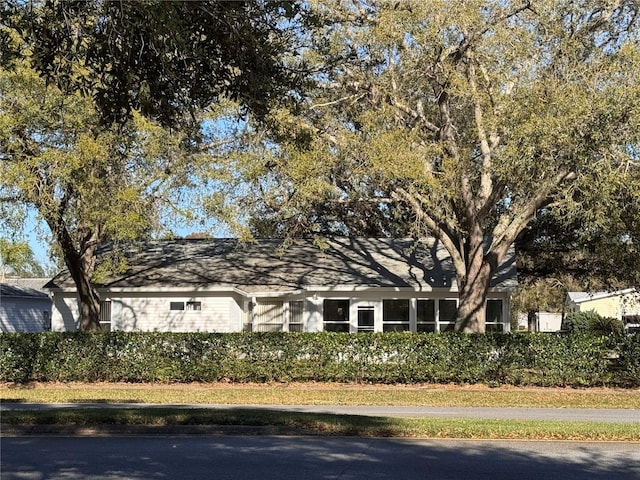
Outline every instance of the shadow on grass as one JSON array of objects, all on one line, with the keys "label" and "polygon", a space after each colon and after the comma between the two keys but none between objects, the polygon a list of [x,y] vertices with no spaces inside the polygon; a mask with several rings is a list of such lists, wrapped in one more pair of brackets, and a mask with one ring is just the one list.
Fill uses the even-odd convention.
[{"label": "shadow on grass", "polygon": [[39,428],[48,434],[53,426],[69,434],[81,434],[88,426],[94,431],[115,432],[124,433],[128,427],[134,433],[157,431],[161,433],[189,433],[189,428],[194,427],[194,433],[206,433],[207,428],[216,433],[246,433],[247,428],[253,428],[252,433],[376,437],[420,437],[437,438],[540,439],[640,441],[640,423],[619,424],[609,423],[525,420],[507,420],[444,418],[399,418],[274,410],[266,408],[195,408],[156,406],[118,408],[97,406],[89,408],[68,407],[57,409],[3,411],[2,424],[29,428],[28,434]]}]

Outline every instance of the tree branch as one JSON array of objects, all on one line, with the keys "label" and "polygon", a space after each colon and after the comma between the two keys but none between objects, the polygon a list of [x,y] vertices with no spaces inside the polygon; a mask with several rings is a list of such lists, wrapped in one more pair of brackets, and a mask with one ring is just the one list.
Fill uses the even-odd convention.
[{"label": "tree branch", "polygon": [[445,227],[437,222],[433,217],[425,212],[417,198],[402,187],[398,187],[392,194],[392,198],[409,204],[418,218],[423,221],[434,236],[436,238],[442,242],[444,246],[451,256],[455,269],[458,274],[465,272],[466,268],[464,258],[456,244],[453,232],[447,232]]}]

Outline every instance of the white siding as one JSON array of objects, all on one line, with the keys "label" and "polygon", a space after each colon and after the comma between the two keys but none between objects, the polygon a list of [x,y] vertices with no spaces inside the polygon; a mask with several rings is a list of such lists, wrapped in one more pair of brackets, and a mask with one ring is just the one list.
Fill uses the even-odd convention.
[{"label": "white siding", "polygon": [[79,311],[78,302],[74,294],[55,294],[54,299],[52,317],[52,331],[74,331],[78,329],[78,325]]},{"label": "white siding", "polygon": [[45,317],[51,318],[51,301],[46,298],[10,298],[5,297],[0,299],[0,331],[5,332],[39,332],[44,331],[44,323]]},{"label": "white siding", "polygon": [[[232,332],[241,330],[240,308],[235,300],[231,297],[135,297],[112,297],[108,299],[112,302],[112,330],[186,332],[196,331],[219,332]],[[171,302],[185,303],[185,310],[171,310]],[[187,302],[200,302],[200,310],[186,309]]]}]

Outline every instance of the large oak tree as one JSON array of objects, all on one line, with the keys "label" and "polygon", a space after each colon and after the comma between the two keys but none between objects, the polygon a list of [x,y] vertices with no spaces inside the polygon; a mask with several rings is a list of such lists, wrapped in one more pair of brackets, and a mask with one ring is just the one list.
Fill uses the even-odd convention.
[{"label": "large oak tree", "polygon": [[278,141],[263,166],[265,178],[274,178],[269,195],[288,208],[325,203],[349,206],[365,202],[376,205],[403,205],[413,216],[413,234],[432,235],[446,247],[455,265],[460,294],[456,331],[484,332],[485,303],[490,281],[510,246],[538,213],[549,210],[569,218],[601,213],[598,204],[608,204],[619,190],[611,186],[638,177],[640,134],[640,72],[639,9],[637,2],[627,0],[578,2],[558,0],[524,1],[408,1],[346,0],[339,2],[310,2],[315,13],[324,19],[308,36],[307,61],[319,66],[304,110],[274,114],[271,135]]},{"label": "large oak tree", "polygon": [[[123,241],[145,237],[158,228],[159,214],[175,197],[177,189],[187,184],[179,174],[190,167],[177,135],[170,135],[162,128],[138,115],[116,129],[105,127],[91,99],[78,95],[66,95],[54,85],[49,85],[24,61],[17,60],[10,70],[0,69],[0,196],[5,207],[17,209],[33,208],[50,229],[54,244],[76,285],[80,304],[80,329],[87,330],[100,328],[99,319],[100,299],[94,284],[97,249],[105,243]],[[171,169],[176,175],[169,175]]]},{"label": "large oak tree", "polygon": [[185,164],[197,158],[192,154],[206,150],[203,119],[214,119],[219,104],[230,102],[237,106],[239,115],[265,116],[272,104],[288,96],[300,76],[283,61],[284,56],[296,54],[291,46],[304,13],[294,1],[270,1],[230,2],[219,0],[185,1],[7,0],[0,7],[0,156],[2,201],[6,204],[35,207],[51,231],[55,243],[76,285],[81,305],[80,329],[98,329],[99,297],[94,284],[97,248],[106,242],[145,237],[161,219],[157,208],[192,185],[198,168]]}]

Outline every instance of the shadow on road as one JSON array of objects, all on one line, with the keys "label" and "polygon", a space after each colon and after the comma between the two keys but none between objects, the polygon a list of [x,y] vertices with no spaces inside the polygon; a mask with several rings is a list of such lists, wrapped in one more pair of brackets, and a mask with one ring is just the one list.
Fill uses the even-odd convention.
[{"label": "shadow on road", "polygon": [[627,480],[640,479],[640,445],[631,443],[516,442],[497,441],[368,439],[339,437],[209,436],[139,436],[135,437],[40,437],[2,438],[2,479],[45,478],[83,479],[87,478],[132,479],[187,479],[191,478],[280,480],[284,479],[325,480],[368,479],[536,479],[578,479]]}]

